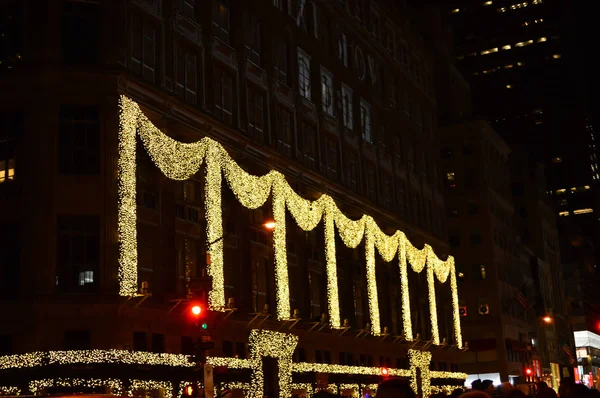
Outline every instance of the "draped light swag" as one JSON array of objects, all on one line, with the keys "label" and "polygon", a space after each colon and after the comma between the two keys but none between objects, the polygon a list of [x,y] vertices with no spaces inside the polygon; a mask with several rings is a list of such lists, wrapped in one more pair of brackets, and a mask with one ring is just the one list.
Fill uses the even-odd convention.
[{"label": "draped light swag", "polygon": [[289,319],[291,314],[286,245],[286,210],[304,231],[312,231],[322,220],[324,225],[326,270],[329,323],[332,328],[340,328],[340,315],[335,240],[336,229],[344,245],[354,249],[364,240],[365,244],[367,287],[371,329],[374,335],[381,335],[381,330],[375,267],[375,251],[387,262],[397,259],[400,273],[403,326],[403,332],[407,340],[413,340],[408,285],[408,263],[417,274],[425,269],[427,277],[432,339],[434,344],[440,343],[434,280],[445,283],[450,275],[454,329],[458,346],[462,348],[462,343],[454,260],[451,255],[445,260],[439,259],[428,244],[422,249],[416,249],[401,230],[388,237],[370,215],[364,215],[358,220],[351,220],[344,215],[330,196],[324,195],[313,202],[303,198],[292,189],[282,174],[274,170],[263,176],[254,176],[243,170],[219,143],[207,137],[195,143],[183,143],[170,138],[153,125],[141,110],[137,103],[125,96],[120,97],[119,161],[119,199],[118,220],[120,245],[119,264],[120,294],[124,296],[134,295],[138,292],[137,269],[136,204],[136,134],[140,136],[146,151],[165,176],[175,180],[185,180],[195,174],[205,161],[205,214],[207,225],[206,234],[211,261],[208,267],[208,275],[212,277],[212,289],[209,294],[209,308],[221,312],[225,307],[223,260],[221,186],[224,178],[239,202],[246,208],[255,209],[263,205],[271,196],[273,217],[276,225],[273,231],[273,244],[275,261],[276,313],[278,320]]}]

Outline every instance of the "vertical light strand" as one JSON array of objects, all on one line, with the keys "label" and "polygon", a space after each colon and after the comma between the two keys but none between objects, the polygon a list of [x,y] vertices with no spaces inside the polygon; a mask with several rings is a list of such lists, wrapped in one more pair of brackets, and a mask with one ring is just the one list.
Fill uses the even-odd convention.
[{"label": "vertical light strand", "polygon": [[[435,287],[435,279],[433,267],[433,263],[428,261],[426,267],[427,278],[428,286],[429,304],[431,327],[431,333],[433,344],[439,345],[439,332],[437,312],[437,307]],[[428,251],[432,251],[432,249],[428,247]]]},{"label": "vertical light strand", "polygon": [[366,267],[367,289],[369,305],[369,311],[371,323],[371,330],[373,335],[377,336],[381,334],[380,317],[376,276],[375,245],[375,237],[373,227],[374,222],[371,216],[367,216],[365,224],[365,245]]},{"label": "vertical light strand", "polygon": [[331,210],[332,201],[327,199],[323,204],[326,208],[324,212],[324,225],[325,247],[326,268],[327,276],[327,289],[329,313],[329,324],[332,329],[340,329],[340,313],[339,294],[337,268],[335,238],[335,225],[334,214]]},{"label": "vertical light strand", "polygon": [[275,268],[275,277],[277,308],[277,320],[289,319],[291,315],[290,306],[289,279],[287,259],[286,220],[286,201],[281,180],[283,178],[278,178],[274,180],[273,189],[273,195],[272,202],[275,225],[273,229],[273,244]]},{"label": "vertical light strand", "polygon": [[138,280],[137,269],[138,258],[137,247],[137,223],[136,182],[136,130],[140,111],[138,105],[133,101],[121,95],[120,102],[120,117],[118,153],[118,192],[119,196],[118,215],[119,250],[119,268],[120,296],[132,296],[138,293],[137,278]]},{"label": "vertical light strand", "polygon": [[219,147],[210,144],[207,149],[205,187],[205,206],[207,245],[207,252],[210,260],[207,265],[207,274],[212,277],[212,289],[209,293],[208,303],[210,310],[217,311],[221,311],[225,306],[223,247],[222,210],[222,181],[220,156]]},{"label": "vertical light strand", "polygon": [[448,261],[451,261],[450,270],[450,280],[452,299],[453,315],[454,327],[456,343],[458,348],[462,348],[463,344],[461,328],[460,319],[459,305],[457,284],[455,267],[454,258],[449,258]]},{"label": "vertical light strand", "polygon": [[404,234],[401,234],[399,238],[399,244],[398,255],[401,283],[403,330],[405,339],[409,341],[413,341],[413,335],[410,305],[410,299],[408,279],[408,269],[406,253],[406,238]]}]

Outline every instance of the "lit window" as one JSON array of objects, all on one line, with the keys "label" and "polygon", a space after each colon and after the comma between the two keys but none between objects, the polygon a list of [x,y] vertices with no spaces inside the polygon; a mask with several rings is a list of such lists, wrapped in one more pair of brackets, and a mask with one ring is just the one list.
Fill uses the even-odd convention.
[{"label": "lit window", "polygon": [[562,158],[560,157],[556,157],[552,159],[552,162],[555,163],[560,163],[562,162]]},{"label": "lit window", "polygon": [[502,50],[509,50],[511,49],[511,45],[504,45],[503,47],[502,45]]},{"label": "lit window", "polygon": [[498,9],[498,12],[505,12],[506,10],[506,8],[504,7],[502,7]]},{"label": "lit window", "polygon": [[[4,160],[0,161],[0,183],[3,183],[8,180],[14,180],[15,176],[15,160],[13,157],[12,159]],[[7,168],[7,164],[8,162],[8,166]]]},{"label": "lit window", "polygon": [[591,208],[584,208],[586,209],[582,209],[574,210],[573,212],[575,215],[591,213],[593,212],[593,209]]},{"label": "lit window", "polygon": [[584,188],[586,190],[590,190],[591,189],[589,185],[585,185]]},{"label": "lit window", "polygon": [[512,87],[513,86],[509,84],[507,85],[506,86],[507,89],[511,89]]},{"label": "lit window", "polygon": [[504,68],[507,69],[513,68],[515,66],[512,64],[508,65],[505,65]]},{"label": "lit window", "polygon": [[528,26],[529,24],[529,22],[525,22],[521,25],[524,26]]},{"label": "lit window", "polygon": [[454,9],[450,12],[453,14],[457,14],[456,13],[460,12],[460,9],[456,8],[458,9]]},{"label": "lit window", "polygon": [[323,111],[330,116],[334,115],[333,87],[333,75],[323,68],[321,68],[321,85],[322,91],[321,93],[322,97],[322,101]]},{"label": "lit window", "polygon": [[487,1],[482,4],[485,6],[489,6],[493,4],[493,2],[491,1]]},{"label": "lit window", "polygon": [[371,143],[373,142],[372,130],[371,111],[371,107],[368,103],[361,99],[360,104],[360,110],[361,124],[362,136],[365,141]]},{"label": "lit window", "polygon": [[480,268],[480,275],[482,280],[485,280],[486,278],[486,266],[484,265],[480,265],[479,270]]},{"label": "lit window", "polygon": [[547,38],[546,37],[542,37],[537,40],[538,43],[545,42],[547,41]]},{"label": "lit window", "polygon": [[301,96],[310,101],[311,99],[310,69],[310,57],[300,49],[298,49],[299,88]]},{"label": "lit window", "polygon": [[342,89],[342,104],[343,110],[342,108],[344,126],[349,129],[353,129],[353,109],[352,90],[343,84]]},{"label": "lit window", "polygon": [[564,194],[566,191],[566,189],[558,189],[557,191],[556,189],[556,194]]},{"label": "lit window", "polygon": [[92,271],[82,271],[84,272],[79,272],[79,286],[84,286],[88,284],[93,284],[94,282],[94,272]]},{"label": "lit window", "polygon": [[524,64],[524,63],[519,61],[518,63],[517,61],[517,66],[523,66]]},{"label": "lit window", "polygon": [[542,2],[542,0],[533,0],[532,3],[534,5],[541,4]]},{"label": "lit window", "polygon": [[560,213],[559,211],[559,216],[564,217],[562,216],[567,216],[569,215],[569,211],[561,211]]},{"label": "lit window", "polygon": [[554,54],[553,57],[555,59],[559,59],[561,58],[561,54]]},{"label": "lit window", "polygon": [[486,55],[492,53],[498,52],[498,48],[494,48],[486,50],[485,50],[481,52],[481,55]]}]

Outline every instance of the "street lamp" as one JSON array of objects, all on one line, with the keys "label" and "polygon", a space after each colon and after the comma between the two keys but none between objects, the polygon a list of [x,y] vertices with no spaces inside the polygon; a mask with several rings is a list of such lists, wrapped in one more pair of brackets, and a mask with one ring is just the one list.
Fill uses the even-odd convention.
[{"label": "street lamp", "polygon": [[264,227],[270,230],[274,229],[276,226],[276,222],[272,221],[268,221],[263,224]]},{"label": "street lamp", "polygon": [[547,324],[553,323],[552,322],[552,318],[549,316],[545,316],[541,319]]}]

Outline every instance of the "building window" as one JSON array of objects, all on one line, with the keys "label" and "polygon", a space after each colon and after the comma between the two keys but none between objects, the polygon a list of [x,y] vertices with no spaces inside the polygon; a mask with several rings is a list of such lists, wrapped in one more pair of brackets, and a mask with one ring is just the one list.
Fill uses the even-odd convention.
[{"label": "building window", "polygon": [[64,332],[65,350],[87,350],[91,348],[90,339],[90,332],[87,330],[67,330]]},{"label": "building window", "polygon": [[342,85],[342,99],[343,121],[345,127],[351,130],[353,129],[353,101],[352,96],[353,94],[351,89],[345,85]]},{"label": "building window", "polygon": [[22,134],[24,121],[23,114],[19,113],[14,114],[0,114],[0,183],[11,181],[15,179],[16,148],[17,140]]},{"label": "building window", "polygon": [[348,50],[347,37],[343,32],[338,40],[337,47],[337,55],[338,59],[342,62],[345,67],[349,67],[348,58]]},{"label": "building window", "polygon": [[349,188],[354,191],[358,191],[358,172],[359,168],[358,159],[355,153],[348,153],[348,160],[347,177]]},{"label": "building window", "polygon": [[217,37],[226,43],[229,43],[230,17],[230,6],[228,0],[217,0],[214,10],[213,20],[214,36]]},{"label": "building window", "polygon": [[456,186],[456,177],[454,172],[447,172],[446,175],[446,179],[447,183],[450,188],[455,188]]},{"label": "building window", "polygon": [[391,207],[391,189],[390,176],[387,174],[383,174],[382,177],[382,198],[383,204],[386,209],[390,209]]},{"label": "building window", "polygon": [[90,106],[68,105],[62,105],[60,109],[59,144],[58,142],[59,172],[63,174],[73,174],[94,175],[99,173],[100,169],[100,127],[99,116],[97,107]]},{"label": "building window", "polygon": [[306,99],[310,101],[311,99],[311,92],[310,69],[310,57],[305,53],[302,50],[298,49],[298,65],[299,83],[299,87],[300,95]]},{"label": "building window", "polygon": [[330,179],[337,179],[337,165],[338,161],[337,144],[334,140],[328,138],[327,149],[327,174]]},{"label": "building window", "polygon": [[136,351],[147,351],[148,349],[147,333],[145,332],[133,332],[133,350]]},{"label": "building window", "polygon": [[248,113],[248,133],[255,138],[261,138],[264,127],[264,96],[256,89],[249,86],[247,91],[248,99],[247,107]]},{"label": "building window", "polygon": [[302,141],[302,154],[304,163],[311,168],[316,168],[316,149],[315,147],[316,131],[314,126],[306,122],[302,122],[301,126],[302,132],[302,136],[300,137]]},{"label": "building window", "polygon": [[154,83],[155,78],[156,58],[156,28],[150,22],[143,20],[141,16],[137,15],[132,15],[131,22],[131,61],[130,66],[133,71],[141,75],[145,79]]},{"label": "building window", "polygon": [[364,0],[356,0],[355,7],[355,17],[360,21],[364,21],[365,19],[365,9]]},{"label": "building window", "polygon": [[471,245],[478,245],[482,243],[482,241],[481,234],[478,232],[472,232],[470,237]]},{"label": "building window", "polygon": [[376,201],[377,197],[376,196],[376,184],[375,167],[372,165],[368,164],[366,167],[366,183],[367,197],[372,201]]},{"label": "building window", "polygon": [[371,106],[365,101],[361,99],[360,103],[360,107],[361,127],[362,137],[365,141],[369,143],[373,143],[372,129],[372,125]]},{"label": "building window", "polygon": [[456,235],[450,235],[449,238],[449,242],[452,247],[460,247],[460,236]]},{"label": "building window", "polygon": [[185,16],[191,19],[195,19],[195,0],[176,0],[176,6],[178,11],[179,11]]},{"label": "building window", "polygon": [[321,68],[321,94],[322,98],[323,112],[330,116],[334,116],[334,107],[333,84],[333,75],[323,68]]},{"label": "building window", "polygon": [[395,55],[395,34],[392,28],[388,27],[387,29],[386,27],[385,38],[385,44],[386,48],[390,54],[394,57]]},{"label": "building window", "polygon": [[479,208],[477,204],[478,203],[470,202],[468,204],[468,214],[471,215],[475,215],[479,213]]},{"label": "building window", "polygon": [[198,69],[198,58],[196,54],[187,50],[182,45],[176,45],[176,62],[175,85],[175,94],[183,98],[188,102],[192,104],[196,104],[197,96],[197,85],[199,72]]},{"label": "building window", "polygon": [[215,116],[219,119],[229,124],[233,124],[233,95],[232,78],[230,74],[221,69],[216,68],[215,71],[214,86]]},{"label": "building window", "polygon": [[151,338],[152,346],[151,348],[153,353],[164,353],[165,351],[165,335],[163,334],[153,333]]},{"label": "building window", "polygon": [[482,265],[477,265],[475,266],[477,275],[480,280],[485,280],[487,276],[486,271],[486,265],[480,264]]},{"label": "building window", "polygon": [[96,277],[100,261],[100,225],[99,218],[95,216],[59,216],[57,220],[57,274],[58,290],[65,292],[69,292],[93,289],[97,283]]},{"label": "building window", "polygon": [[380,18],[378,14],[378,13],[373,10],[371,10],[371,32],[375,37],[378,41],[381,33],[380,28]]},{"label": "building window", "polygon": [[75,64],[88,64],[100,62],[100,35],[102,31],[100,6],[100,2],[88,2],[68,1],[63,3],[64,7],[61,23],[61,50],[63,59],[66,63]]},{"label": "building window", "polygon": [[276,116],[277,140],[277,147],[280,152],[288,156],[292,156],[291,155],[292,127],[291,122],[291,116],[290,112],[279,107]]},{"label": "building window", "polygon": [[288,74],[288,61],[287,44],[282,41],[275,44],[275,52],[274,75],[275,79],[286,85],[288,84],[287,78]]},{"label": "building window", "polygon": [[261,25],[259,21],[254,17],[247,14],[245,16],[248,34],[245,35],[247,40],[246,47],[246,58],[248,59],[256,65],[260,66],[261,64],[260,53],[261,55]]}]

